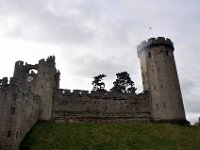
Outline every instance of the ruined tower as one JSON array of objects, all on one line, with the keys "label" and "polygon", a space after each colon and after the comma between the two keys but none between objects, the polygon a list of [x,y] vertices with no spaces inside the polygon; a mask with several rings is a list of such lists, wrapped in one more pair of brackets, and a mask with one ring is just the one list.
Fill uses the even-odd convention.
[{"label": "ruined tower", "polygon": [[55,56],[50,56],[45,60],[43,59],[39,61],[38,67],[38,71],[36,84],[35,93],[36,94],[40,95],[41,98],[40,111],[39,119],[42,120],[51,120],[52,112],[52,106],[54,90],[57,88],[57,71],[55,67]]},{"label": "ruined tower", "polygon": [[175,61],[173,51],[174,53],[174,46],[171,40],[163,37],[151,38],[146,41],[143,41],[137,48],[138,53],[138,57],[140,58],[142,74],[144,91],[149,91],[149,96],[151,111],[151,116],[154,121],[176,121],[180,122],[186,120],[180,87],[177,73]]},{"label": "ruined tower", "polygon": [[50,56],[45,60],[46,59],[41,59],[38,64],[33,65],[25,63],[22,61],[17,61],[15,64],[15,68],[14,72],[13,79],[12,79],[15,84],[20,87],[24,87],[32,92],[33,94],[38,95],[41,97],[40,107],[40,111],[39,120],[49,120],[51,119],[52,111],[52,101],[55,89],[59,89],[59,82],[60,72],[56,70],[55,63],[55,56]]}]

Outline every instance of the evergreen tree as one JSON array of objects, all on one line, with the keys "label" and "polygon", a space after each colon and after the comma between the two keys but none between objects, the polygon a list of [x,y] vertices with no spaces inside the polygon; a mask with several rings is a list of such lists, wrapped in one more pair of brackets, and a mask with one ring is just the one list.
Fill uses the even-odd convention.
[{"label": "evergreen tree", "polygon": [[105,76],[106,78],[106,75],[105,74],[101,74],[99,75],[94,77],[94,80],[92,81],[93,89],[91,90],[95,91],[99,91],[104,92],[106,91],[105,88],[105,83],[103,82],[102,81]]},{"label": "evergreen tree", "polygon": [[110,91],[112,92],[125,93],[135,93],[136,89],[134,86],[134,82],[131,79],[128,73],[126,72],[121,72],[116,74],[117,78],[116,81],[113,82],[114,86],[112,87]]}]

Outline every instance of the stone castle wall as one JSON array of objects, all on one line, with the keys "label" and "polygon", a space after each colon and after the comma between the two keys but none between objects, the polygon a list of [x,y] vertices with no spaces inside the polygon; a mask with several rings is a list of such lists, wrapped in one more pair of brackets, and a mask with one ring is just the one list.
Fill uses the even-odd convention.
[{"label": "stone castle wall", "polygon": [[14,71],[13,80],[17,86],[24,87],[31,90],[31,92],[35,94],[36,95],[40,95],[41,99],[40,108],[40,114],[39,119],[42,120],[51,120],[52,100],[54,90],[59,88],[59,83],[58,85],[59,79],[59,74],[60,74],[58,70],[56,70],[55,63],[55,56],[51,56],[46,59],[41,59],[37,64],[33,65],[26,63],[22,61],[18,61],[15,63],[15,67]]},{"label": "stone castle wall", "polygon": [[38,120],[39,112],[39,107],[40,97],[38,96],[33,95],[29,90],[22,88],[16,86],[11,84],[5,84],[2,86],[1,84],[0,91],[0,143],[0,149],[7,150],[17,150],[19,147],[20,143],[28,132]]},{"label": "stone castle wall", "polygon": [[59,89],[60,73],[55,66],[55,56],[51,56],[46,59],[40,60],[38,64],[33,65],[25,63],[22,61],[17,61],[15,64],[14,74],[8,85],[8,78],[3,78],[0,82],[0,149],[7,150],[18,150],[20,143],[28,132],[38,120],[53,120],[56,122],[119,122],[142,121],[155,121],[180,120],[185,121],[185,113],[176,68],[174,56],[173,57],[174,46],[170,39],[166,39],[162,37],[156,38],[158,39],[152,38],[147,41],[143,41],[138,47],[138,54],[141,64],[144,92],[140,94],[123,94],[107,92],[108,93],[91,92],[80,90],[74,90],[74,91]]},{"label": "stone castle wall", "polygon": [[51,118],[57,122],[63,121],[66,122],[117,122],[140,121],[150,121],[150,110],[148,97],[148,93],[138,94],[140,95],[131,94],[103,93],[93,92],[89,93],[88,91],[75,90],[72,92],[69,90],[64,90],[60,89],[57,93],[53,101],[53,118]]}]

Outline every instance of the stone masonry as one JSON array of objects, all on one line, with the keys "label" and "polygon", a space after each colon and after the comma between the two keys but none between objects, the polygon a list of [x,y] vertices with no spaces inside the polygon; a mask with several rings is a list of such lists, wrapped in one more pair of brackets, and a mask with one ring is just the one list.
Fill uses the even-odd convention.
[{"label": "stone masonry", "polygon": [[147,41],[143,41],[138,47],[138,55],[141,62],[141,66],[143,82],[144,90],[149,92],[150,97],[151,117],[155,120],[185,120],[185,113],[182,98],[176,67],[174,56],[173,51],[174,53],[174,46],[170,39],[166,39],[162,37],[156,39],[152,38]]},{"label": "stone masonry", "polygon": [[143,41],[137,48],[141,64],[144,92],[137,94],[124,94],[107,92],[103,93],[93,91],[75,90],[59,89],[60,73],[55,66],[55,57],[51,56],[46,59],[41,59],[37,64],[33,65],[18,61],[15,64],[14,74],[8,83],[7,76],[0,80],[0,150],[18,150],[21,142],[30,129],[40,120],[59,122],[111,122],[156,121],[176,122],[187,123],[181,93],[173,52],[174,52],[174,46],[170,39],[166,39],[162,37],[152,38],[147,41]]},{"label": "stone masonry", "polygon": [[141,121],[149,121],[150,117],[150,110],[148,98],[148,93],[142,93],[138,95],[134,94],[125,94],[113,93],[107,92],[109,93],[103,93],[93,92],[89,93],[88,91],[75,90],[71,93],[70,90],[59,90],[54,101],[53,114],[53,119],[57,122],[63,121],[66,122],[118,122]]}]

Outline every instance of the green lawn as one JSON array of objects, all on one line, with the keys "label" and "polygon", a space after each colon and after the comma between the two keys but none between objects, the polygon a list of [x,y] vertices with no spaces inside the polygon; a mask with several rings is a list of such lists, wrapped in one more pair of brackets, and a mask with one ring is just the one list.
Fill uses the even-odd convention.
[{"label": "green lawn", "polygon": [[59,124],[49,123],[38,123],[27,136],[21,145],[21,150],[200,150],[200,127],[183,126],[167,124],[140,123],[114,124]]}]

